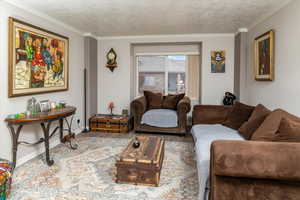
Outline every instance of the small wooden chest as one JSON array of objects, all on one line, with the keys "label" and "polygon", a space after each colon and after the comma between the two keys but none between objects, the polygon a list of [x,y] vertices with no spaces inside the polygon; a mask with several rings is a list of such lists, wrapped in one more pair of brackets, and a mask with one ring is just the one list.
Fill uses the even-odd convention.
[{"label": "small wooden chest", "polygon": [[117,170],[116,181],[118,183],[132,184],[139,185],[155,186],[159,186],[160,175],[164,157],[164,141],[161,137],[151,136],[139,136],[135,137],[140,141],[140,148],[133,148],[132,144],[134,140],[133,138],[127,147],[120,156],[120,160],[117,160],[116,166]]},{"label": "small wooden chest", "polygon": [[109,132],[114,133],[125,133],[129,132],[132,128],[132,117],[128,116],[118,115],[112,115],[98,114],[90,118],[89,123],[90,130],[93,131]]}]

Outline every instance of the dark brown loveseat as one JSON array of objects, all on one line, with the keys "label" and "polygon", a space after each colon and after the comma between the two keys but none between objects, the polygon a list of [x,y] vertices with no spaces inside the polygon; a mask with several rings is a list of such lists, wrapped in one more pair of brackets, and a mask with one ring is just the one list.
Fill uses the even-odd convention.
[{"label": "dark brown loveseat", "polygon": [[[300,145],[299,141],[300,135],[300,118],[290,114],[283,110],[278,109],[271,112],[259,120],[256,118],[256,122],[260,120],[259,125],[253,123],[252,115],[245,123],[250,124],[249,128],[257,126],[255,129],[251,130],[252,133],[249,138],[243,141],[223,140],[219,140],[212,142],[210,156],[210,182],[209,186],[210,190],[209,195],[210,200],[300,200]],[[193,125],[210,124],[224,124],[230,114],[233,110],[233,107],[199,105],[194,107],[193,114]],[[286,120],[290,121],[288,126],[284,127]],[[203,196],[198,198],[202,200]],[[238,129],[243,132],[241,128]]]},{"label": "dark brown loveseat", "polygon": [[146,125],[147,124],[141,124],[142,117],[145,112],[149,110],[148,107],[148,103],[145,96],[143,96],[136,99],[131,102],[131,111],[133,115],[134,119],[134,130],[137,132],[149,132],[168,133],[179,134],[183,135],[186,134],[187,128],[187,115],[189,112],[191,108],[190,99],[187,97],[185,97],[179,101],[176,107],[176,109],[178,120],[178,126],[176,127],[168,128],[164,128]]}]

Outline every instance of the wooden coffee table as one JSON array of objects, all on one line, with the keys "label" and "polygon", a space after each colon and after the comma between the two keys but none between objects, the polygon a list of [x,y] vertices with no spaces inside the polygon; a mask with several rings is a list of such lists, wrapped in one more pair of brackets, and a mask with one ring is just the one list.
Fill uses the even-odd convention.
[{"label": "wooden coffee table", "polygon": [[120,183],[153,186],[159,186],[160,175],[164,157],[164,141],[161,137],[151,136],[139,136],[135,137],[140,141],[140,147],[135,149],[132,145],[134,139],[132,139],[125,150],[121,153],[120,158],[116,163],[117,173],[116,178],[116,182]]}]

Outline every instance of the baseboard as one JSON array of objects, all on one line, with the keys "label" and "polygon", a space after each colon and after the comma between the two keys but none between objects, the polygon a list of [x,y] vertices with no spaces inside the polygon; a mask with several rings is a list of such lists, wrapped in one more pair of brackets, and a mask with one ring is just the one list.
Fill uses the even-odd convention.
[{"label": "baseboard", "polygon": [[[38,149],[38,150],[31,153],[18,159],[17,158],[17,162],[16,167],[20,166],[25,163],[34,158],[40,155],[41,154],[45,153],[45,148],[43,147],[41,148]],[[51,149],[55,147],[61,143],[59,138],[55,138],[57,139],[51,141],[51,140],[50,138],[49,148]],[[74,130],[74,132],[76,135],[82,132],[82,130]]]},{"label": "baseboard", "polygon": [[[38,156],[43,153],[45,153],[45,149],[43,148],[39,148],[38,150],[31,153],[27,155],[22,157],[22,158],[17,159],[17,165],[16,165],[17,167],[20,166],[30,160]],[[58,139],[54,139],[56,140],[52,140],[52,142],[50,142],[49,147],[50,145],[50,149],[56,147],[59,143],[60,145],[60,140]]]}]

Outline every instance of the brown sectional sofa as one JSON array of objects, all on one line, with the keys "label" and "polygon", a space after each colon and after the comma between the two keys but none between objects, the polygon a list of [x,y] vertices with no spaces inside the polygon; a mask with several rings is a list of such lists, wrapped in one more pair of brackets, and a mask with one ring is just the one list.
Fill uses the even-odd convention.
[{"label": "brown sectional sofa", "polygon": [[[208,157],[210,164],[208,184],[209,190],[209,200],[300,200],[300,142],[300,118],[290,114],[283,110],[279,109],[268,112],[268,109],[263,109],[261,105],[254,107],[248,119],[236,130],[229,128],[226,124],[230,115],[237,106],[228,106],[198,105],[193,108],[193,124],[192,133],[196,140],[195,144],[196,152],[201,153],[203,150],[203,145],[210,143],[210,157]],[[224,135],[215,137],[209,141],[205,142],[199,140],[208,138],[210,133],[208,133],[211,129],[222,130],[235,140],[225,138]],[[197,159],[201,168],[205,160],[202,153]],[[204,195],[200,192],[199,200],[207,199],[208,195]],[[247,135],[242,135],[239,131],[245,132],[245,126],[248,130]],[[238,116],[244,115],[240,111],[235,120],[240,120]],[[251,130],[251,125],[256,126],[255,130]],[[247,107],[249,115],[251,107]],[[203,181],[199,175],[199,182]],[[198,174],[204,174],[199,173],[199,165],[198,168]],[[219,137],[220,139],[213,140]]]},{"label": "brown sectional sofa", "polygon": [[210,187],[210,200],[268,200],[300,200],[300,167],[299,163],[300,157],[300,143],[294,143],[270,142],[250,141],[216,141],[212,143],[211,154]]}]

